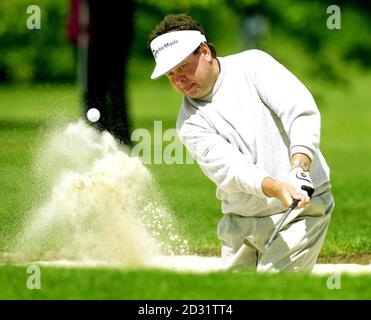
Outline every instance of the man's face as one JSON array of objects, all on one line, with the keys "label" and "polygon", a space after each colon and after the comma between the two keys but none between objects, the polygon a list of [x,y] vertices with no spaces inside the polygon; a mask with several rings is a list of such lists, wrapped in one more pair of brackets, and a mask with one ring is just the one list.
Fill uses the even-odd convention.
[{"label": "man's face", "polygon": [[177,66],[169,71],[166,75],[171,83],[175,90],[184,95],[192,98],[199,99],[206,97],[212,90],[218,75],[219,69],[216,70],[215,64],[217,64],[216,60],[212,58],[210,50],[205,44],[201,44],[197,53],[193,53]]}]

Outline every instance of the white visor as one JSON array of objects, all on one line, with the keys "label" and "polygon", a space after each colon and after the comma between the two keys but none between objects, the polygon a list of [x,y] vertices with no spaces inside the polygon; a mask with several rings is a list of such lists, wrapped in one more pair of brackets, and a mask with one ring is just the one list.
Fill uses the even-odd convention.
[{"label": "white visor", "polygon": [[173,31],[156,37],[150,44],[151,50],[156,61],[156,65],[150,79],[155,79],[163,75],[175,67],[189,56],[202,42],[206,42],[205,36],[198,31],[194,30],[184,30],[180,31]]}]

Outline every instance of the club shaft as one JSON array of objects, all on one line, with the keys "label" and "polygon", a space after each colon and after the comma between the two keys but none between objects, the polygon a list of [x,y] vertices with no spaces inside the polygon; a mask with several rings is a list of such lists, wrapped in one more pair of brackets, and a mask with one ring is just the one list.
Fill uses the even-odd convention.
[{"label": "club shaft", "polygon": [[299,201],[300,200],[294,199],[292,203],[284,215],[281,219],[278,224],[275,228],[270,238],[269,239],[267,244],[266,247],[269,247],[273,240],[274,239],[281,228],[284,222],[293,209],[296,207]]}]

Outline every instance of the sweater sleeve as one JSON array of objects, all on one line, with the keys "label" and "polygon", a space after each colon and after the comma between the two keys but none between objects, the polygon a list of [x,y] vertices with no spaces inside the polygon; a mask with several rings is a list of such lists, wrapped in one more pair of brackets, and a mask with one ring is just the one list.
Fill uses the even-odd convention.
[{"label": "sweater sleeve", "polygon": [[262,182],[264,178],[269,176],[267,173],[260,169],[251,162],[249,155],[242,154],[237,148],[222,137],[210,126],[206,120],[201,117],[193,117],[181,124],[177,126],[179,138],[199,165],[204,174],[216,184],[218,189],[227,193],[244,192],[261,197],[265,197],[262,188]]},{"label": "sweater sleeve", "polygon": [[312,96],[308,90],[294,75],[278,62],[269,55],[261,51],[253,50],[256,57],[254,80],[256,88],[261,99],[281,120],[286,133],[290,140],[290,155],[297,153],[303,153],[309,156],[313,160],[319,146],[320,138],[320,113]]}]

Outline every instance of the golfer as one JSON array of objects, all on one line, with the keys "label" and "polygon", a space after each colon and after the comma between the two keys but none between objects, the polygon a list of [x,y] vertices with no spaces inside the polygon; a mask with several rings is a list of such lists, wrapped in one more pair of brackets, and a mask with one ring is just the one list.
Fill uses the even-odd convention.
[{"label": "golfer", "polygon": [[[217,57],[215,47],[207,41],[203,27],[189,15],[167,15],[156,27],[150,36],[149,43],[156,63],[151,79],[166,75],[175,90],[184,96],[177,121],[177,128],[180,139],[197,162],[205,175],[217,185],[217,198],[221,200],[223,216],[218,226],[218,236],[222,244],[222,255],[225,270],[244,269],[262,271],[310,271],[314,266],[324,241],[334,203],[330,188],[329,168],[319,149],[320,135],[320,115],[313,97],[303,84],[287,69],[268,54],[259,50],[250,50],[224,57]],[[297,206],[289,215],[268,248],[266,244],[275,228],[294,199],[298,200]]]}]

